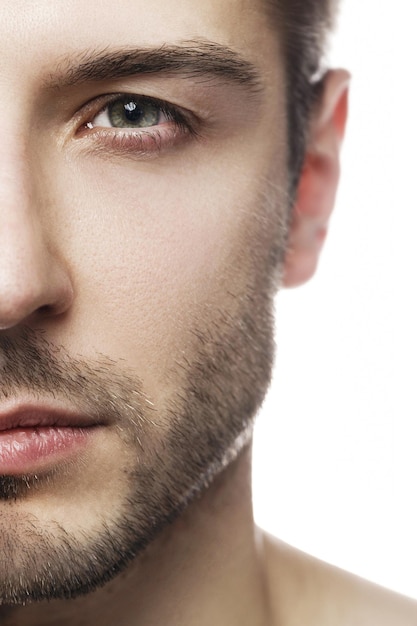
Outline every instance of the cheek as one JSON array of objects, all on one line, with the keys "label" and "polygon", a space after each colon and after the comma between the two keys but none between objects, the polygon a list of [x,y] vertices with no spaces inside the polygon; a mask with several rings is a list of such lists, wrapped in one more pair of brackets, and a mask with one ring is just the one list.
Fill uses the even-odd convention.
[{"label": "cheek", "polygon": [[79,187],[79,180],[74,179],[72,186],[72,205],[69,209],[70,218],[65,225],[66,238],[73,249],[73,261],[79,273],[95,283],[106,293],[106,285],[112,285],[112,297],[127,296],[142,306],[156,299],[158,306],[167,300],[164,294],[190,299],[203,282],[205,292],[227,263],[229,255],[238,243],[243,222],[248,219],[247,204],[248,189],[243,186],[240,180],[221,179],[217,171],[199,175],[171,173],[170,169],[125,167],[120,178],[120,167],[114,171],[106,164],[100,172],[84,172],[90,181],[76,197],[73,190]]},{"label": "cheek", "polygon": [[192,349],[193,334],[189,332],[197,320],[210,316],[223,307],[231,306],[230,291],[237,295],[243,291],[250,276],[254,245],[261,246],[257,224],[265,224],[265,217],[255,220],[259,193],[253,182],[258,178],[241,175],[242,168],[229,168],[225,177],[223,164],[209,167],[172,169],[156,163],[144,164],[129,163],[115,169],[108,161],[73,172],[72,179],[67,169],[65,185],[72,202],[61,225],[63,243],[76,285],[77,297],[74,307],[74,321],[81,323],[84,337],[93,336],[95,344],[89,348],[116,358],[122,358],[150,379],[146,382],[149,393],[166,381],[167,370],[175,369],[175,363]]}]

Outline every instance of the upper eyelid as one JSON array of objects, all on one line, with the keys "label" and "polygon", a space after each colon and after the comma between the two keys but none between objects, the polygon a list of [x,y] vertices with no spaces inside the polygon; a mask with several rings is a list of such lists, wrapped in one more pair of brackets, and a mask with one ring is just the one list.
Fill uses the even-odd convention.
[{"label": "upper eyelid", "polygon": [[187,112],[187,110],[166,100],[138,93],[120,92],[116,93],[109,93],[94,97],[82,106],[80,112],[83,112],[93,114],[95,109],[95,115],[97,115],[106,109],[106,107],[119,100],[120,99],[130,98],[145,101],[153,104],[159,107],[163,110],[168,110],[177,111],[178,113]]}]

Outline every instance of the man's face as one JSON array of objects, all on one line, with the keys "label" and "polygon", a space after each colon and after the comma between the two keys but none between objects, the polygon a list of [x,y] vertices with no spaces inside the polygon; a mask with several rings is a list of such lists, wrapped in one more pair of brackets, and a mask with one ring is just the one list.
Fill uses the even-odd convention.
[{"label": "man's face", "polygon": [[0,455],[0,596],[7,602],[20,602],[27,597],[67,596],[92,589],[144,547],[241,448],[268,382],[271,357],[271,298],[284,236],[286,146],[284,84],[278,37],[263,5],[247,0],[164,0],[153,7],[143,0],[91,3],[79,0],[13,0],[0,3],[1,42],[0,89],[3,123],[0,147],[0,304],[1,428],[14,428],[3,434]]}]

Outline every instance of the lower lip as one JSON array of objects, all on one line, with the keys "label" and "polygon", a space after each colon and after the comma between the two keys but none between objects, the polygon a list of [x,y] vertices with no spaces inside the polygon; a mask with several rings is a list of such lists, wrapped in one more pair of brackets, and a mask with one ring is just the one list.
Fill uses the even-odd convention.
[{"label": "lower lip", "polygon": [[37,471],[65,458],[86,445],[91,428],[55,427],[40,427],[38,428],[19,428],[0,431],[0,474],[19,474]]}]

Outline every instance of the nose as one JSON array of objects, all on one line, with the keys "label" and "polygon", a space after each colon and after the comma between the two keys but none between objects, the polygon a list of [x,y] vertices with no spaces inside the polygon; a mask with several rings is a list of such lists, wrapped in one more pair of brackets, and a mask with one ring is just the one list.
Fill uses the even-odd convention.
[{"label": "nose", "polygon": [[59,255],[56,242],[52,241],[51,230],[45,222],[45,218],[36,199],[36,193],[27,176],[22,176],[22,167],[11,168],[9,160],[9,166],[3,168],[0,161],[0,330],[9,329],[23,323],[29,323],[29,318],[59,315],[68,309],[71,304],[73,295],[72,285],[68,271]]}]

